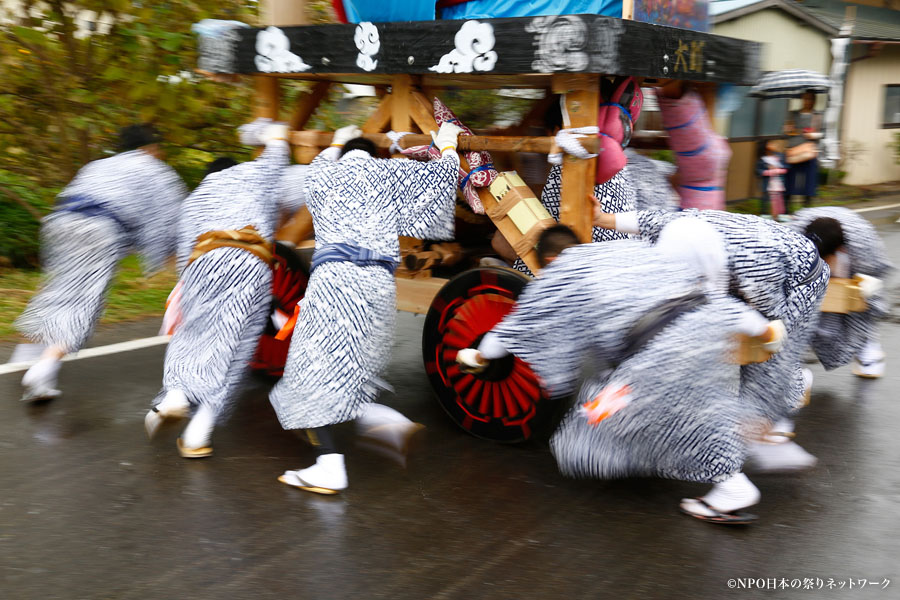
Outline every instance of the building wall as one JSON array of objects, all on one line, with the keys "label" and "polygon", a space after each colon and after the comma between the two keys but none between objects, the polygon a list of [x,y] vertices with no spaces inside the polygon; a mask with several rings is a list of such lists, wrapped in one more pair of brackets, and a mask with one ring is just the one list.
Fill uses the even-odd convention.
[{"label": "building wall", "polygon": [[900,133],[900,129],[883,129],[882,125],[886,84],[900,84],[900,45],[886,45],[878,55],[851,63],[845,88],[845,103],[841,132],[842,152],[846,162],[841,168],[848,172],[843,182],[852,185],[861,185],[900,180],[900,166],[893,151],[888,145]]},{"label": "building wall", "polygon": [[761,69],[765,71],[776,71],[790,69],[807,69],[828,74],[831,66],[830,42],[822,32],[778,9],[767,9],[732,20],[713,25],[711,33],[763,43]]}]

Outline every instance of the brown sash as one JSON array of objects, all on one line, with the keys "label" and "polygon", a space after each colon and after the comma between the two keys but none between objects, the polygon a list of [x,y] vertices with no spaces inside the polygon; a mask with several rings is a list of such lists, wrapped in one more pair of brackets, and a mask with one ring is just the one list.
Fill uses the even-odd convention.
[{"label": "brown sash", "polygon": [[236,247],[249,252],[271,267],[273,263],[273,244],[265,240],[252,225],[248,225],[238,230],[226,230],[210,231],[198,236],[196,245],[188,260],[189,264],[204,254],[214,249],[224,247]]}]

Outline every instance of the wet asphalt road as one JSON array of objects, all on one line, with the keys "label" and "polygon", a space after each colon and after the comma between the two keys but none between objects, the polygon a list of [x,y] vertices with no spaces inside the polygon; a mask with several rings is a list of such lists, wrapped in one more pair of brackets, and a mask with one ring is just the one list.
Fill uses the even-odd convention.
[{"label": "wet asphalt road", "polygon": [[[576,598],[900,598],[900,346],[900,311],[882,330],[889,361],[887,377],[877,381],[858,380],[846,367],[827,374],[817,365],[811,404],[797,420],[797,441],[820,459],[817,469],[800,475],[750,475],[763,493],[755,526],[738,530],[702,523],[677,513],[678,498],[704,493],[706,486],[659,480],[577,481],[562,479],[542,442],[507,447],[478,440],[455,428],[432,398],[420,358],[421,317],[401,313],[393,361],[386,376],[398,393],[383,400],[428,427],[405,465],[357,444],[351,426],[338,432],[348,452],[349,491],[337,497],[316,496],[275,482],[281,471],[310,463],[309,447],[280,428],[266,397],[269,381],[253,378],[232,421],[215,432],[213,458],[189,461],[177,456],[173,433],[148,443],[141,420],[160,383],[164,346],[65,363],[60,381],[65,397],[39,407],[18,403],[20,374],[0,375],[0,599],[336,598],[537,599]],[[813,589],[729,590],[729,580],[742,578],[811,581]],[[101,330],[95,345],[155,335],[156,321]],[[900,226],[890,224],[897,212],[868,213],[879,225],[896,263],[900,265]],[[897,276],[891,284],[894,301],[900,300]]]}]

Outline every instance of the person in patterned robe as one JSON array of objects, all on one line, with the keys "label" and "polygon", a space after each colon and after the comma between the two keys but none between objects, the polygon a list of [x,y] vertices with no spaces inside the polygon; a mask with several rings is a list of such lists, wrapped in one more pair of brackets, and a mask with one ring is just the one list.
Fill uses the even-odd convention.
[{"label": "person in patterned robe", "polygon": [[312,162],[306,188],[307,204],[313,219],[316,244],[308,287],[300,305],[298,324],[294,330],[283,378],[274,388],[269,397],[284,429],[305,429],[317,455],[315,464],[305,469],[287,470],[278,481],[317,493],[335,493],[348,487],[343,454],[336,449],[329,426],[367,416],[367,409],[383,384],[378,377],[390,358],[396,310],[394,270],[399,261],[398,235],[437,240],[453,238],[455,193],[459,162],[455,149],[459,127],[445,122],[434,139],[442,158],[425,164],[412,161],[375,158],[375,145],[358,136],[356,128],[345,128],[335,133],[336,146],[325,150]]},{"label": "person in patterned robe", "polygon": [[[572,477],[614,478],[634,476],[652,476],[715,484],[706,497],[682,500],[682,509],[695,517],[716,522],[748,522],[754,518],[739,511],[758,502],[760,493],[741,471],[745,450],[744,427],[750,415],[739,399],[739,369],[727,359],[735,349],[734,334],[763,335],[770,327],[763,317],[706,282],[719,279],[725,264],[724,248],[716,231],[702,222],[679,234],[703,241],[698,253],[706,255],[704,261],[684,261],[634,239],[571,247],[561,252],[524,291],[513,311],[484,338],[478,350],[465,349],[458,359],[466,367],[478,366],[511,352],[532,366],[554,398],[572,393],[586,357],[598,364],[579,391],[578,400],[551,438],[551,449],[563,474]],[[542,264],[561,247],[547,248],[547,239],[557,233],[547,229],[537,249]],[[576,241],[571,231],[570,246]]]},{"label": "person in patterned robe", "polygon": [[823,259],[830,265],[832,276],[842,278],[859,277],[868,307],[865,312],[835,313],[822,313],[812,340],[812,349],[827,371],[853,362],[853,373],[860,377],[876,378],[883,375],[885,367],[885,356],[878,337],[877,322],[885,316],[889,309],[888,299],[881,293],[881,282],[894,268],[886,254],[884,245],[871,223],[851,210],[843,207],[805,208],[797,212],[790,226],[811,239],[816,245]]},{"label": "person in patterned robe", "polygon": [[23,400],[36,400],[59,396],[56,384],[62,357],[82,348],[93,332],[104,308],[105,298],[120,259],[131,252],[138,252],[142,258],[145,274],[150,275],[161,269],[174,250],[177,218],[181,202],[187,194],[186,187],[174,170],[163,161],[159,133],[150,125],[132,125],[120,131],[119,154],[86,164],[60,194],[53,211],[43,221],[41,228],[43,266],[47,279],[40,291],[31,300],[15,324],[25,337],[45,347],[40,358],[25,374],[22,381],[25,392]]},{"label": "person in patterned robe", "polygon": [[251,226],[259,237],[270,244],[280,221],[301,207],[303,195],[282,193],[289,157],[286,126],[271,124],[260,128],[255,141],[266,146],[264,152],[255,160],[239,164],[214,162],[209,173],[184,203],[179,230],[177,261],[180,282],[178,307],[180,318],[166,352],[162,390],[145,418],[145,428],[151,439],[165,420],[174,420],[187,416],[193,409],[193,416],[178,442],[179,452],[186,458],[206,457],[212,454],[210,441],[214,426],[227,416],[269,316],[272,281],[271,264],[244,248],[229,246],[216,247],[197,256],[198,238],[208,232],[236,231]]},{"label": "person in patterned robe", "polygon": [[635,210],[656,209],[670,211],[679,210],[680,196],[670,183],[670,179],[676,172],[676,166],[668,162],[652,159],[643,155],[631,148],[626,148],[625,152],[627,159],[626,170],[628,179],[635,190]]},{"label": "person in patterned robe", "polygon": [[812,337],[829,276],[829,268],[820,258],[812,242],[786,226],[751,215],[735,214],[722,211],[689,209],[677,212],[650,210],[629,213],[607,214],[595,203],[594,225],[640,235],[645,240],[655,242],[665,226],[674,220],[690,216],[709,222],[722,234],[728,257],[728,290],[770,320],[782,320],[787,332],[787,339],[783,350],[765,362],[745,365],[741,369],[741,398],[764,419],[773,424],[771,431],[750,447],[750,456],[759,469],[772,471],[806,469],[815,465],[816,459],[791,440],[794,425],[789,416],[805,404],[812,381],[811,371],[802,368],[803,355]]}]

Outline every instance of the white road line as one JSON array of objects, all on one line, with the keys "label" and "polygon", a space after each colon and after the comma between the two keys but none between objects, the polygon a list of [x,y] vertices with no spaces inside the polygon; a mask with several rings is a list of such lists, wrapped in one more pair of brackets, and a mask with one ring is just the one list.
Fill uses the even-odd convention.
[{"label": "white road line", "polygon": [[[139,339],[97,347],[85,349],[73,354],[67,355],[62,361],[71,361],[101,356],[155,346],[169,343],[171,336],[165,335]],[[27,370],[36,362],[34,361],[0,364],[0,375]]]},{"label": "white road line", "polygon": [[854,209],[854,212],[860,213],[881,210],[885,210],[887,209],[900,207],[900,203],[896,203],[894,204],[857,209]]}]

